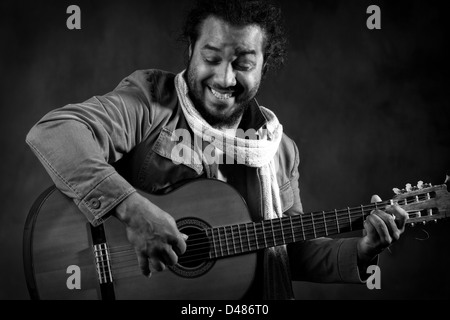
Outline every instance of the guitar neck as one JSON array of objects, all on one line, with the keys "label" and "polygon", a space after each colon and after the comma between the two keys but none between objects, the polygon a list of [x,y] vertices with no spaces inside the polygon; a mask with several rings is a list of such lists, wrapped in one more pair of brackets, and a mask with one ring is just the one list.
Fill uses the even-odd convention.
[{"label": "guitar neck", "polygon": [[209,252],[210,258],[217,258],[245,253],[276,246],[349,232],[362,230],[365,218],[374,210],[379,209],[383,210],[388,205],[396,203],[406,211],[409,216],[406,223],[411,224],[430,221],[450,216],[450,198],[445,185],[430,188],[414,190],[407,193],[398,195],[391,200],[337,210],[306,213],[299,215],[247,223],[210,228],[205,231],[211,247]]},{"label": "guitar neck", "polygon": [[211,258],[216,258],[245,253],[276,246],[283,245],[295,242],[314,239],[363,229],[363,222],[373,209],[382,208],[390,202],[380,202],[375,204],[337,210],[306,213],[299,215],[234,225],[223,226],[214,228],[207,230],[207,235],[212,246],[211,254]]}]

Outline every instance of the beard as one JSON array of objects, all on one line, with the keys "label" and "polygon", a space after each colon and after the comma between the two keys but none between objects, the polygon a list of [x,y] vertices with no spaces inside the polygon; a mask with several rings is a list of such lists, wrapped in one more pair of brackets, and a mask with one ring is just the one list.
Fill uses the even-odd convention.
[{"label": "beard", "polygon": [[219,113],[213,114],[206,108],[204,94],[204,88],[201,84],[197,82],[198,77],[194,68],[191,68],[191,63],[189,63],[187,71],[187,82],[189,93],[189,95],[194,106],[206,122],[215,128],[230,128],[237,125],[245,111],[247,110],[251,102],[259,89],[260,81],[245,94],[243,87],[237,82],[234,88],[235,99],[233,112],[230,114],[225,114]]}]

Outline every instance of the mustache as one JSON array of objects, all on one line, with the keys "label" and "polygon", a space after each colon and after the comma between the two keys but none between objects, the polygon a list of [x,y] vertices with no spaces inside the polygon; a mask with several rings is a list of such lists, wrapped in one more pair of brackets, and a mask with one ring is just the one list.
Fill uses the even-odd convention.
[{"label": "mustache", "polygon": [[233,93],[236,97],[244,92],[244,87],[238,82],[236,82],[236,85],[232,86],[224,87],[218,84],[212,83],[207,85],[211,88],[217,91],[222,92],[226,92]]}]

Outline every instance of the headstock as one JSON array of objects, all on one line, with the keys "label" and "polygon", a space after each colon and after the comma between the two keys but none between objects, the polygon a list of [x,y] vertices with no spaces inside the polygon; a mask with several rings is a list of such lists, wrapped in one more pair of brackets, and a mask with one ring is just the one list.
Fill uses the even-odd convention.
[{"label": "headstock", "polygon": [[[409,217],[406,222],[407,224],[424,223],[450,217],[450,195],[447,189],[447,185],[443,184],[434,186],[429,183],[424,183],[420,180],[415,187],[408,183],[404,189],[393,188],[393,190],[396,195],[391,201],[392,203],[396,203],[402,207],[408,213]],[[446,177],[445,183],[449,182],[449,176]]]}]

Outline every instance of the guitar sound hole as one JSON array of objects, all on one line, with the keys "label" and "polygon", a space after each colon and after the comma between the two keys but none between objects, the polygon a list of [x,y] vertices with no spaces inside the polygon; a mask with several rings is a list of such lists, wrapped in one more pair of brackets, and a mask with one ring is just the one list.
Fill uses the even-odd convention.
[{"label": "guitar sound hole", "polygon": [[178,264],[185,268],[196,268],[203,264],[209,257],[209,252],[210,250],[208,241],[205,232],[194,227],[186,227],[180,231],[190,236],[186,242],[187,246],[186,252],[179,259]]},{"label": "guitar sound hole", "polygon": [[210,259],[210,250],[211,244],[205,230],[211,227],[205,222],[197,218],[183,218],[177,222],[178,229],[189,237],[186,242],[187,246],[185,253],[179,257],[178,262],[175,266],[169,267],[170,270],[180,276],[190,278],[198,277],[204,274],[210,270],[214,264],[215,260]]}]

